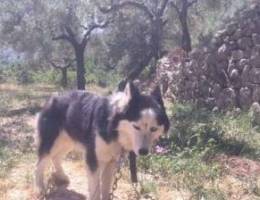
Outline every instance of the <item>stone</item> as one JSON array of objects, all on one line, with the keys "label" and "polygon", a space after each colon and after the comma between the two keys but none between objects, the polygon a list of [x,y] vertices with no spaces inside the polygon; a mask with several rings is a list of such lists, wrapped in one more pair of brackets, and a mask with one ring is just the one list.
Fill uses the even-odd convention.
[{"label": "stone", "polygon": [[226,71],[228,68],[228,61],[226,60],[224,60],[218,63],[217,64],[217,69],[221,71],[224,70]]},{"label": "stone", "polygon": [[222,109],[231,108],[235,107],[236,101],[236,95],[234,89],[230,88],[225,88],[227,89],[222,90],[222,92],[218,95],[216,103],[218,107]]},{"label": "stone", "polygon": [[247,37],[243,37],[243,38],[238,39],[238,45],[240,49],[245,50],[252,47],[253,45],[251,38]]},{"label": "stone", "polygon": [[214,53],[210,54],[207,55],[205,60],[208,65],[216,65],[217,62],[216,57]]},{"label": "stone", "polygon": [[219,96],[219,94],[221,91],[221,86],[218,84],[214,84],[214,86],[213,86],[211,94],[216,97],[218,94]]},{"label": "stone", "polygon": [[260,44],[255,44],[253,48],[252,49],[252,56],[255,55],[260,54]]},{"label": "stone", "polygon": [[193,59],[197,59],[201,57],[202,55],[202,53],[200,49],[196,48],[194,48],[189,54],[190,58]]},{"label": "stone", "polygon": [[219,59],[222,60],[227,59],[230,54],[230,51],[227,45],[225,44],[224,44],[218,48],[218,50],[217,54]]},{"label": "stone", "polygon": [[252,100],[255,102],[260,102],[260,87],[259,86],[255,86],[253,89]]},{"label": "stone", "polygon": [[242,50],[238,50],[236,51],[232,51],[232,55],[231,58],[236,61],[242,59],[244,56],[244,54]]},{"label": "stone", "polygon": [[223,39],[224,43],[228,44],[230,42],[231,38],[230,36],[227,36]]},{"label": "stone", "polygon": [[246,59],[250,59],[252,54],[252,48],[249,48],[243,51],[244,55],[245,60]]},{"label": "stone", "polygon": [[239,100],[240,104],[243,109],[248,109],[252,103],[252,95],[251,91],[248,87],[244,87],[240,89],[239,92]]},{"label": "stone", "polygon": [[249,59],[241,59],[238,64],[237,66],[239,71],[242,73],[245,66],[250,64],[250,63]]},{"label": "stone", "polygon": [[[236,41],[232,40],[230,42],[229,40],[228,46],[229,50],[233,51],[234,50],[238,50],[238,45]],[[229,56],[230,56],[230,55],[229,54]]]},{"label": "stone", "polygon": [[250,82],[254,83],[255,84],[259,84],[260,86],[260,68],[252,68],[249,73],[249,78]]},{"label": "stone", "polygon": [[230,74],[229,76],[230,76],[231,81],[234,81],[238,79],[239,77],[239,73],[237,69],[233,69]]},{"label": "stone", "polygon": [[232,39],[237,40],[242,37],[242,31],[239,27],[232,36]]},{"label": "stone", "polygon": [[219,109],[216,105],[212,110],[212,112],[218,112],[219,110]]},{"label": "stone", "polygon": [[231,23],[227,25],[226,28],[226,32],[228,35],[232,35],[237,29],[238,28],[238,24],[236,23]]},{"label": "stone", "polygon": [[250,65],[245,65],[242,72],[241,77],[243,85],[246,85],[249,80],[249,74],[251,67]]},{"label": "stone", "polygon": [[243,67],[247,65],[249,65],[250,62],[249,59],[241,59],[239,62],[239,66]]},{"label": "stone", "polygon": [[236,63],[231,63],[233,62],[229,63],[228,67],[228,71],[227,69],[229,76],[233,70],[238,68],[237,67],[235,64]]},{"label": "stone", "polygon": [[254,44],[260,44],[260,34],[254,33],[252,35],[252,39]]},{"label": "stone", "polygon": [[256,68],[260,68],[260,56],[257,52],[257,54],[252,55],[250,61],[251,65]]},{"label": "stone", "polygon": [[258,102],[254,102],[251,107],[250,110],[250,112],[251,122],[253,126],[260,126],[260,106]]}]

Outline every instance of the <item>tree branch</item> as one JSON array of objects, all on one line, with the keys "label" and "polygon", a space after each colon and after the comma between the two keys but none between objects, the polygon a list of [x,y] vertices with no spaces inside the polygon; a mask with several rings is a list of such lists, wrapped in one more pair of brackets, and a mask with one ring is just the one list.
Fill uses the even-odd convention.
[{"label": "tree branch", "polygon": [[48,61],[52,66],[53,67],[58,69],[62,69],[71,67],[71,66],[75,60],[76,59],[69,59],[68,63],[67,64],[64,58],[64,65],[59,65],[54,62],[54,60],[48,60]]},{"label": "tree branch", "polygon": [[53,35],[52,40],[69,40],[69,36],[65,34],[60,34],[62,35],[54,36]]},{"label": "tree branch", "polygon": [[108,8],[102,7],[99,6],[99,10],[103,13],[109,13],[113,11],[117,11],[122,8],[128,7],[132,7],[137,8],[140,10],[141,10],[148,16],[150,20],[153,20],[154,19],[154,15],[153,14],[149,9],[144,3],[140,3],[133,1],[125,1],[119,4],[113,4],[109,7]]},{"label": "tree branch", "polygon": [[80,44],[85,45],[86,45],[87,41],[88,43],[89,37],[94,30],[100,28],[100,29],[104,28],[109,24],[109,20],[108,20],[104,22],[99,24],[95,23],[93,23],[88,27],[82,26],[86,31],[83,37],[82,43]]},{"label": "tree branch", "polygon": [[162,16],[163,15],[168,3],[169,3],[169,0],[163,0],[161,7],[159,9],[159,13],[158,11],[159,16]]},{"label": "tree branch", "polygon": [[181,12],[179,8],[176,3],[175,4],[173,0],[170,4],[174,9],[175,7],[175,9],[178,14],[179,16]]},{"label": "tree branch", "polygon": [[77,41],[74,33],[70,27],[69,26],[65,26],[64,29],[64,31],[67,33],[63,33],[57,36],[53,36],[52,39],[53,40],[66,40],[72,44],[74,47],[77,43]]},{"label": "tree branch", "polygon": [[190,7],[194,4],[198,2],[198,0],[193,0],[189,2],[188,3],[188,7]]}]

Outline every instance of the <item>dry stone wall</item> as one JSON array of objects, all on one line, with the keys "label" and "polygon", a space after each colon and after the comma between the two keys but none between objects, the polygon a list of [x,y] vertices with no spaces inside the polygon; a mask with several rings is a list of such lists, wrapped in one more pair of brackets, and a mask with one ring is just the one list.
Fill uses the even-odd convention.
[{"label": "dry stone wall", "polygon": [[165,85],[166,96],[182,101],[195,101],[213,108],[214,107],[221,109],[229,107],[238,107],[247,109],[251,106],[253,102],[260,102],[260,4],[255,4],[248,8],[238,11],[233,19],[226,25],[224,29],[217,32],[208,46],[200,49],[195,49],[189,54],[188,58],[182,59],[182,57],[176,60],[176,51],[171,52],[168,57],[163,59],[158,67],[155,82],[159,82]]}]

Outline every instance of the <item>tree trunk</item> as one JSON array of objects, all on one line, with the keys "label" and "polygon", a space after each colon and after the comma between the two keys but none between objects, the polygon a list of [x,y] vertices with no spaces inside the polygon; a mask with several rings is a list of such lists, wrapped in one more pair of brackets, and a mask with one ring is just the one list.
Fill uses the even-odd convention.
[{"label": "tree trunk", "polygon": [[149,63],[150,61],[153,57],[151,54],[149,55],[148,55],[142,60],[143,61],[135,65],[136,67],[131,71],[129,73],[127,77],[127,80],[131,80],[132,81],[136,79],[142,72]]},{"label": "tree trunk", "polygon": [[190,52],[192,49],[191,38],[188,25],[188,19],[187,14],[188,8],[183,8],[184,10],[183,9],[179,17],[180,19],[181,26],[182,30],[182,47],[186,52]]},{"label": "tree trunk", "polygon": [[67,87],[67,68],[65,67],[63,68],[61,68],[62,76],[61,83],[62,87],[65,87],[63,88]]},{"label": "tree trunk", "polygon": [[86,84],[85,75],[84,58],[84,49],[86,49],[80,46],[75,49],[76,53],[75,52],[76,56],[76,60],[77,72],[77,88],[80,90],[85,90],[85,82]]}]

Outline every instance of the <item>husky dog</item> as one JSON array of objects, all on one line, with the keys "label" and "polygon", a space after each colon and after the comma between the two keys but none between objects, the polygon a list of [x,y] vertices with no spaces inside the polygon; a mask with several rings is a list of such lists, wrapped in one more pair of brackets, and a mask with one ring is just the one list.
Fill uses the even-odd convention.
[{"label": "husky dog", "polygon": [[89,187],[89,198],[92,200],[108,200],[114,172],[116,168],[116,164],[120,156],[122,151],[134,151],[136,155],[144,155],[148,154],[150,149],[155,141],[163,134],[167,132],[169,128],[169,121],[165,111],[159,87],[158,87],[149,95],[143,95],[133,83],[128,82],[112,95],[107,97],[103,97],[82,91],[76,91],[68,93],[64,95],[52,97],[46,104],[40,114],[38,120],[39,145],[38,150],[38,160],[36,172],[36,184],[39,191],[44,191],[44,171],[48,165],[52,162],[54,166],[56,179],[64,183],[68,183],[68,178],[65,174],[61,165],[62,158],[76,146],[80,146],[84,148]]}]

